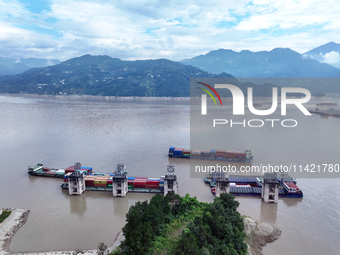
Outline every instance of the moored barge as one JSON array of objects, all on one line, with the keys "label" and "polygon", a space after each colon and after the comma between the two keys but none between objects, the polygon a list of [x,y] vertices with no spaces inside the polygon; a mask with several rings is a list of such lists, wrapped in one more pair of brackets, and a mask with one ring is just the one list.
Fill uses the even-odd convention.
[{"label": "moored barge", "polygon": [[[234,176],[230,175],[228,178],[230,185],[230,190],[229,192],[235,196],[248,196],[261,197],[262,192],[263,176]],[[279,184],[280,185],[278,190],[279,194],[279,197],[290,197],[299,198],[303,197],[303,192],[298,187],[295,179],[294,179],[288,175],[279,174],[275,176],[275,177]],[[209,175],[204,178],[205,183],[209,184],[212,193],[215,194],[216,190],[216,184],[213,175]]]},{"label": "moored barge", "polygon": [[241,151],[221,150],[192,150],[173,147],[169,147],[168,157],[179,158],[195,159],[214,160],[234,162],[251,162],[253,159],[252,151],[250,150]]}]

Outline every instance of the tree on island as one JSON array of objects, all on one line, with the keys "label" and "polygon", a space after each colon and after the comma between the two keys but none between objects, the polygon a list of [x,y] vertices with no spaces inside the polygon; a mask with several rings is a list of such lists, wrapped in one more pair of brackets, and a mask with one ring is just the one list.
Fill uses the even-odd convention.
[{"label": "tree on island", "polygon": [[130,208],[126,216],[127,223],[123,229],[125,239],[120,247],[121,254],[186,254],[227,254],[234,255],[247,253],[247,247],[244,241],[246,235],[244,231],[243,219],[237,211],[239,204],[231,194],[223,194],[212,203],[207,203],[199,202],[196,197],[192,198],[188,194],[184,197],[173,194],[164,196],[158,195],[154,196],[150,201],[138,202]]}]

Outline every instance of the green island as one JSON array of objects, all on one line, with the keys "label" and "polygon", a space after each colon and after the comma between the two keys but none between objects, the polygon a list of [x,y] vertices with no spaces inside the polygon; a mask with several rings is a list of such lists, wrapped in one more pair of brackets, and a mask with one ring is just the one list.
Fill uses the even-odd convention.
[{"label": "green island", "polygon": [[3,210],[0,216],[0,223],[1,223],[11,214],[11,210],[6,209],[4,210]]},{"label": "green island", "polygon": [[243,219],[237,209],[240,203],[230,194],[223,194],[211,203],[200,202],[194,197],[190,197],[188,193],[185,197],[172,194],[164,197],[160,195],[154,196],[150,201],[138,202],[130,208],[126,216],[127,223],[123,229],[125,239],[117,249],[110,253],[115,255],[124,254],[184,254],[188,255],[211,254],[221,254],[228,255],[247,254],[247,246],[245,242],[246,236],[244,229]]}]

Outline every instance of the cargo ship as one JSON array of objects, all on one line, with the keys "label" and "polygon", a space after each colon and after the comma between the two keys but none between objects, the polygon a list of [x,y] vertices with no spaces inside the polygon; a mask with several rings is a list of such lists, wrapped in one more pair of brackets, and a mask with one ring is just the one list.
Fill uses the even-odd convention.
[{"label": "cargo ship", "polygon": [[217,150],[192,150],[173,147],[169,147],[168,157],[181,158],[201,159],[210,160],[215,160],[235,162],[251,162],[253,159],[252,151],[251,150],[239,151]]},{"label": "cargo ship", "polygon": [[[154,193],[164,193],[164,180],[165,176],[160,177],[151,177],[153,178],[147,177],[127,177],[128,185],[128,191],[131,192]],[[100,176],[92,174],[84,176],[85,180],[85,190],[89,190],[108,191],[112,192],[113,175],[104,175]],[[69,173],[64,176],[64,180],[61,186],[64,189],[68,189],[68,177],[73,173]]]},{"label": "cargo ship", "polygon": [[[29,166],[28,169],[28,174],[34,176],[50,177],[63,178],[65,174],[67,174],[75,171],[77,172],[84,173],[84,175],[87,175],[92,174],[92,167],[84,167],[78,162],[73,166],[69,166],[71,167],[61,169],[55,168],[50,168],[46,167],[41,163],[39,163],[35,166]],[[105,175],[105,173],[97,173],[97,175]]]},{"label": "cargo ship", "polygon": [[[64,169],[48,168],[43,165],[44,164],[39,163],[35,166],[28,167],[28,174],[34,176],[50,177],[63,178],[63,182],[60,188],[68,189],[68,177],[74,172],[84,173],[85,185],[85,190],[112,191],[113,179],[114,173],[93,172],[91,167],[84,167],[80,165],[82,164],[78,162],[74,165]],[[128,187],[128,192],[160,193],[164,193],[164,181],[165,175],[157,178],[145,177],[127,177]]]},{"label": "cargo ship", "polygon": [[[261,197],[262,191],[263,176],[232,176],[232,175],[228,177],[230,184],[230,193],[236,196],[248,196]],[[298,188],[296,180],[287,175],[281,174],[283,175],[279,174],[275,177],[280,184],[279,189],[279,197],[283,197],[302,198],[304,193]],[[204,178],[205,183],[209,184],[212,193],[215,194],[216,190],[216,184],[213,175],[209,175]]]},{"label": "cargo ship", "polygon": [[[128,187],[128,191],[131,192],[154,193],[164,193],[164,181],[165,175],[157,178],[143,177],[127,177]],[[114,174],[106,175],[97,175],[91,174],[89,175],[84,175],[85,181],[85,190],[94,191],[108,191],[112,192],[113,178]],[[64,176],[63,182],[61,186],[62,189],[68,189],[68,177],[73,173],[69,173]]]},{"label": "cargo ship", "polygon": [[[112,192],[113,188],[113,181],[114,173],[93,172],[91,167],[82,167],[78,161],[75,165],[64,169],[50,168],[45,167],[40,163],[35,166],[28,167],[28,174],[34,176],[51,177],[64,178],[60,188],[64,189],[68,189],[69,177],[72,173],[77,172],[84,174],[85,186],[85,190],[94,191],[108,191]],[[263,176],[229,176],[230,189],[230,193],[236,196],[251,196],[260,197],[262,192]],[[133,177],[127,176],[128,190],[130,192],[153,193],[163,193],[164,191],[165,176],[155,177],[156,178],[146,177]],[[298,187],[295,179],[284,173],[277,173],[276,178],[280,184],[279,191],[279,197],[303,197],[303,193]],[[215,180],[213,175],[207,175],[204,180],[211,188],[212,193],[215,194],[216,188]]]}]

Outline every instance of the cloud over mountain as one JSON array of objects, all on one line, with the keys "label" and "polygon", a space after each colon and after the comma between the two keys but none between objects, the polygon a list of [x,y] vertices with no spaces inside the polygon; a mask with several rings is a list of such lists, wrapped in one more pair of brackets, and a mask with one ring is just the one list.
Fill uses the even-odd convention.
[{"label": "cloud over mountain", "polygon": [[149,59],[166,58],[174,60],[179,60],[205,53],[217,48],[230,48],[234,50],[248,49],[253,51],[270,50],[276,47],[288,47],[298,52],[302,52],[331,40],[340,41],[340,32],[339,6],[334,0],[288,1],[255,0],[227,1],[220,0],[211,2],[203,1],[164,1],[130,0],[126,1],[116,0],[109,1],[99,0],[39,0],[35,1],[13,0],[5,0],[0,2],[0,56],[16,58],[20,57],[53,58],[63,60],[89,53],[96,55],[103,54],[124,59]]}]

